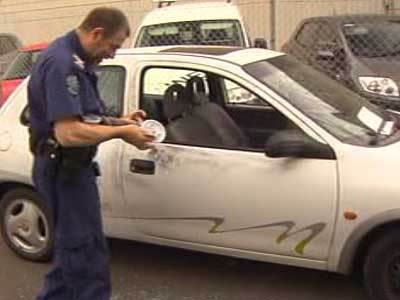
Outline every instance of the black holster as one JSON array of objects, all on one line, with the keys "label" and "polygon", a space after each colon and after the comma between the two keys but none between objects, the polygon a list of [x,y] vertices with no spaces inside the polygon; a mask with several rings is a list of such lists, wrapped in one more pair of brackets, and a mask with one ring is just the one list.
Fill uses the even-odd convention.
[{"label": "black holster", "polygon": [[74,173],[79,172],[83,168],[90,166],[95,155],[97,151],[97,146],[88,146],[86,147],[59,147],[59,165],[62,171],[69,173]]},{"label": "black holster", "polygon": [[54,139],[50,138],[41,141],[36,141],[36,143],[30,143],[31,152],[35,155],[43,155],[47,157],[55,162],[59,171],[60,172],[66,175],[71,176],[77,175],[81,170],[83,168],[89,167],[92,163],[97,151],[97,146],[77,147],[63,147],[58,144]]},{"label": "black holster", "polygon": [[90,166],[94,157],[95,157],[97,150],[97,146],[73,147],[62,147],[53,137],[49,137],[46,139],[40,139],[35,135],[33,130],[29,130],[30,135],[29,142],[30,150],[33,155],[42,155],[46,156],[52,160],[56,162],[58,170],[63,173],[67,175],[75,175],[83,168]]}]

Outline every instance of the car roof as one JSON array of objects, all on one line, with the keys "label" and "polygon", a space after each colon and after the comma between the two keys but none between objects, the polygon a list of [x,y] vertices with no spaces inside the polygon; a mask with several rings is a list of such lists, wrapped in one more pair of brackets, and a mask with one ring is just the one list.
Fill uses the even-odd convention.
[{"label": "car roof", "polygon": [[40,43],[36,43],[24,46],[19,50],[23,52],[36,51],[46,49],[49,45],[50,44],[46,42],[42,42]]},{"label": "car roof", "polygon": [[131,55],[144,56],[148,55],[183,56],[190,56],[200,58],[216,59],[240,65],[243,65],[258,61],[264,60],[279,56],[286,55],[280,52],[258,48],[244,48],[238,47],[216,46],[179,46],[175,45],[173,46],[150,47],[136,48],[127,48],[118,50],[117,55]]},{"label": "car roof", "polygon": [[240,14],[236,6],[230,3],[222,2],[202,2],[200,3],[183,3],[175,4],[165,7],[154,9],[147,14],[142,21],[140,27],[153,25],[166,23],[194,21],[204,20],[241,19]]},{"label": "car roof", "polygon": [[326,21],[334,23],[342,24],[343,23],[354,23],[368,21],[368,22],[375,21],[382,21],[391,20],[400,21],[400,16],[396,15],[374,14],[350,14],[348,15],[326,16],[313,17],[305,19],[304,18],[304,22],[315,21]]}]

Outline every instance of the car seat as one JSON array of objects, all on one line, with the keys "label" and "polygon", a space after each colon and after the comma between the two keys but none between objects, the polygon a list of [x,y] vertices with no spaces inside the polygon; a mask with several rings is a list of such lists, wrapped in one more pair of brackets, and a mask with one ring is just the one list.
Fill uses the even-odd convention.
[{"label": "car seat", "polygon": [[192,110],[191,112],[193,116],[202,120],[209,125],[218,137],[221,143],[224,148],[235,148],[246,147],[248,146],[248,142],[247,138],[243,132],[225,110],[219,105],[210,101],[210,100],[206,93],[204,81],[201,77],[195,76],[188,80],[186,88],[186,95],[192,104]]},{"label": "car seat", "polygon": [[198,116],[194,116],[191,112],[191,105],[187,96],[187,89],[180,84],[174,84],[166,89],[163,105],[164,114],[167,120],[166,130],[167,132],[166,142],[204,146],[214,146],[222,144],[220,140],[213,129],[203,119]]}]

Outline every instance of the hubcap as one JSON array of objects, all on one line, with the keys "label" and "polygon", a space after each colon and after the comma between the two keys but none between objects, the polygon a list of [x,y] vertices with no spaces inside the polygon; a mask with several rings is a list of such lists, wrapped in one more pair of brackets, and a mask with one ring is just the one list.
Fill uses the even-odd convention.
[{"label": "hubcap", "polygon": [[24,199],[19,199],[12,202],[7,208],[5,214],[5,222],[6,232],[10,241],[18,248],[25,252],[32,254],[38,253],[46,247],[49,237],[49,228],[48,221],[40,208],[31,201]]}]

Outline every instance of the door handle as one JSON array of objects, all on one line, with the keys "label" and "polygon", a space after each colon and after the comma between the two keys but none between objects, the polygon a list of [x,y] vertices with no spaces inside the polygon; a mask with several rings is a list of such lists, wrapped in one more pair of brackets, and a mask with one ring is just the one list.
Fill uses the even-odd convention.
[{"label": "door handle", "polygon": [[154,175],[155,173],[155,161],[136,159],[132,159],[130,162],[130,170],[132,173],[136,173],[148,175]]}]

